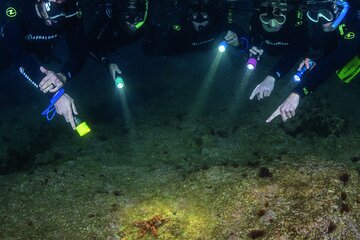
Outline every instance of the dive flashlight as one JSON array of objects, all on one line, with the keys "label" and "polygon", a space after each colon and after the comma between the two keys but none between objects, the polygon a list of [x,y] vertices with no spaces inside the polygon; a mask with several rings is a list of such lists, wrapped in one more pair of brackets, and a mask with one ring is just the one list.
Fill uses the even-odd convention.
[{"label": "dive flashlight", "polygon": [[124,81],[119,72],[115,72],[115,84],[117,88],[122,89],[124,86]]},{"label": "dive flashlight", "polygon": [[223,41],[219,44],[218,49],[220,53],[225,52],[226,49],[228,45],[229,44],[225,41]]},{"label": "dive flashlight", "polygon": [[[308,70],[305,64],[301,69],[300,71],[297,71],[293,78],[295,82],[297,82],[301,81],[301,79],[304,73]],[[309,69],[311,69],[314,65],[316,63],[311,60],[309,60]]]},{"label": "dive flashlight", "polygon": [[254,70],[256,67],[257,63],[257,59],[252,57],[253,58],[249,58],[247,62],[247,68],[250,70]]},{"label": "dive flashlight", "polygon": [[76,126],[75,130],[77,131],[80,137],[84,136],[85,135],[91,131],[86,122],[82,121],[79,117],[75,116],[74,115],[74,119]]}]

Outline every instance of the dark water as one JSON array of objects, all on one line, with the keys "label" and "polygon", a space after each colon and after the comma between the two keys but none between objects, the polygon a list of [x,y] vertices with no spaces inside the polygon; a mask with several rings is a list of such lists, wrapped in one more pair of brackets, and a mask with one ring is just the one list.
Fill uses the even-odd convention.
[{"label": "dark water", "polygon": [[[113,53],[112,57],[116,59],[125,76],[126,85],[125,89],[126,103],[114,86],[108,72],[91,59],[88,60],[80,74],[69,84],[67,92],[74,98],[81,118],[87,122],[92,130],[87,136],[80,138],[58,115],[52,122],[47,122],[40,114],[49,103],[9,70],[1,72],[0,105],[0,172],[3,182],[24,174],[30,177],[39,171],[45,175],[58,174],[58,168],[65,166],[81,168],[85,175],[95,170],[80,165],[85,161],[98,164],[100,168],[115,168],[120,166],[143,167],[170,166],[181,171],[185,175],[219,166],[241,168],[245,166],[253,168],[271,165],[275,160],[288,159],[300,162],[309,156],[331,162],[341,163],[359,171],[358,161],[355,160],[360,157],[360,129],[358,99],[360,88],[360,83],[357,78],[350,85],[345,85],[334,75],[314,94],[301,101],[295,117],[284,123],[278,118],[266,125],[265,120],[287,96],[295,85],[290,81],[292,73],[277,82],[271,97],[258,102],[249,100],[250,93],[258,83],[262,81],[277,58],[268,56],[264,56],[255,73],[246,76],[244,69],[246,59],[240,56],[224,53],[216,66],[217,53],[216,49],[198,53],[192,53],[171,57],[145,57],[141,50],[141,40]],[[3,197],[4,202],[11,202],[11,189]],[[52,177],[44,177],[40,185],[45,187]],[[39,233],[40,239],[47,239],[48,235]],[[1,221],[9,223],[4,216]],[[103,174],[95,172],[96,177]],[[100,185],[106,185],[109,180]],[[138,182],[144,181],[139,177]]]}]

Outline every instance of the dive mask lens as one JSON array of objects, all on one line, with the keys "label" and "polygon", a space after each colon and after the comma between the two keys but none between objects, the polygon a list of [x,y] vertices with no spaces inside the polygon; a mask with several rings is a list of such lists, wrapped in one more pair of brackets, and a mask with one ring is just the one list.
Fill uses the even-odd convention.
[{"label": "dive mask lens", "polygon": [[286,20],[286,16],[282,14],[280,14],[278,15],[273,12],[272,14],[268,14],[268,12],[265,13],[261,14],[260,14],[259,18],[262,23],[268,25],[273,22],[274,22],[278,25],[282,25],[284,24]]},{"label": "dive mask lens", "polygon": [[53,2],[45,1],[44,1],[46,13],[47,13],[48,17],[47,19],[49,20],[58,21],[56,22],[60,21],[65,18],[66,14],[65,15],[63,6]]},{"label": "dive mask lens", "polygon": [[307,12],[307,16],[310,21],[317,23],[322,20],[323,21],[327,22],[331,22],[334,18],[334,17],[331,11],[327,9],[322,9],[317,11],[311,10]]},{"label": "dive mask lens", "polygon": [[192,12],[191,15],[192,22],[202,23],[208,21],[208,14],[205,12]]}]

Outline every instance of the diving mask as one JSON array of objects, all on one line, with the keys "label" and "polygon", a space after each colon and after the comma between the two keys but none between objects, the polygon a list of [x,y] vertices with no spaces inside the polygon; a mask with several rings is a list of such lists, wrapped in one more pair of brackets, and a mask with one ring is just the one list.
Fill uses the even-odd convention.
[{"label": "diving mask", "polygon": [[[338,0],[337,0],[335,5],[333,5],[330,7],[314,10],[310,10],[307,12],[307,16],[309,20],[316,23],[320,22],[324,23],[333,22],[331,26],[332,29],[334,29],[338,27],[338,26],[345,17],[349,9],[349,5],[346,1]],[[340,13],[338,15],[338,8],[342,9]]]},{"label": "diving mask", "polygon": [[334,17],[333,13],[330,10],[326,9],[323,9],[319,10],[311,10],[307,12],[307,16],[310,21],[317,23],[320,21],[325,22],[329,22],[333,21]]},{"label": "diving mask", "polygon": [[[259,18],[262,23],[271,27],[275,27],[279,25],[283,25],[286,21],[286,15],[282,13],[280,9],[277,9],[272,7],[270,9],[270,6],[266,12],[259,15]],[[272,12],[271,9],[272,8]]]},{"label": "diving mask", "polygon": [[45,13],[45,20],[50,20],[55,23],[63,21],[64,19],[79,15],[79,11],[76,4],[74,9],[69,10],[71,11],[66,11],[65,9],[65,5],[66,4],[53,2],[48,0],[44,0],[43,3],[42,7]]}]

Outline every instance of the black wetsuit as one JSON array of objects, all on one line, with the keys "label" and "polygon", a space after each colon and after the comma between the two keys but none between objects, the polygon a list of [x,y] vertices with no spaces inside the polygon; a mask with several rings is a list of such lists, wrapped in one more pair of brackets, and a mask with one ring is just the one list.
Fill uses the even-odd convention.
[{"label": "black wetsuit", "polygon": [[[185,5],[182,5],[177,2],[169,5],[168,1],[166,6],[155,6],[154,14],[147,35],[145,47],[145,53],[149,55],[173,55],[210,49],[216,47],[223,39],[227,31],[230,30],[241,36],[245,34],[240,33],[240,28],[233,23],[228,21],[227,11],[223,9],[215,7],[210,9],[215,9],[214,12],[209,12],[209,24],[200,31],[196,31],[189,16],[189,7]],[[242,44],[241,40],[239,36],[240,44],[241,46]]]},{"label": "black wetsuit", "polygon": [[303,19],[303,13],[298,10],[291,10],[286,15],[286,21],[280,30],[276,32],[266,32],[262,26],[259,16],[263,11],[256,11],[251,20],[250,31],[250,35],[252,39],[252,45],[259,47],[265,51],[268,55],[283,55],[280,59],[270,71],[269,75],[276,79],[280,78],[291,70],[291,69],[304,54],[307,48],[307,28],[306,23]]},{"label": "black wetsuit", "polygon": [[[84,46],[84,31],[80,12],[75,16],[66,19],[60,23],[53,24],[52,26],[47,26],[42,18],[38,18],[33,1],[25,1],[17,0],[7,2],[2,5],[1,14],[3,34],[0,38],[0,50],[1,60],[7,62],[1,65],[4,67],[12,62],[16,69],[26,81],[30,83],[37,88],[44,75],[40,70],[40,67],[36,60],[32,57],[31,53],[41,53],[50,49],[52,44],[62,35],[65,35],[69,52],[69,56],[61,71],[65,75],[68,80],[72,78],[79,72],[85,61],[86,57],[86,49]],[[72,9],[77,6],[77,1],[69,1],[67,7]],[[10,16],[7,14],[10,8],[15,9]],[[69,4],[76,4],[71,6]]]},{"label": "black wetsuit", "polygon": [[[133,33],[127,27],[122,19],[121,12],[120,0],[101,0],[98,6],[96,19],[87,36],[88,44],[88,49],[92,57],[93,57],[98,61],[106,65],[108,64],[107,55],[116,49],[132,43],[140,39],[144,35],[145,31],[145,25],[143,25]],[[146,17],[147,13],[144,12],[144,18]],[[148,9],[145,5],[143,9]],[[147,4],[147,1],[144,1],[144,4]]]},{"label": "black wetsuit", "polygon": [[[328,34],[324,34],[322,45],[325,47],[322,56],[319,58],[315,59],[316,65],[305,77],[294,90],[293,92],[298,94],[299,96],[304,97],[321,85],[325,81],[337,70],[341,68],[355,56],[360,54],[360,12],[359,8],[355,9],[350,6],[350,10],[337,29]],[[316,39],[314,39],[314,43],[316,46]],[[336,45],[333,45],[335,41]]]}]

